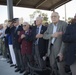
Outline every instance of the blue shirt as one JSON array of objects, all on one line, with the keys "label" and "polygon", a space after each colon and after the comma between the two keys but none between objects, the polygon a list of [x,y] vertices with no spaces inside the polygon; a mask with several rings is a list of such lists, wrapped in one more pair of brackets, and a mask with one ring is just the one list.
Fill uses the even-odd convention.
[{"label": "blue shirt", "polygon": [[7,33],[8,45],[11,45],[12,43],[12,36],[8,34]]}]

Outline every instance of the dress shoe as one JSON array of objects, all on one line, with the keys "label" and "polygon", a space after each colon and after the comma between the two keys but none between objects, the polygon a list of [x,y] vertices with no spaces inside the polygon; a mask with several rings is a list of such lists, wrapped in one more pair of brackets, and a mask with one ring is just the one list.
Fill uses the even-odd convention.
[{"label": "dress shoe", "polygon": [[18,68],[17,64],[16,66],[15,64],[15,68]]},{"label": "dress shoe", "polygon": [[16,65],[13,64],[9,67],[14,67]]},{"label": "dress shoe", "polygon": [[22,75],[26,75],[30,74],[30,72],[26,72]]},{"label": "dress shoe", "polygon": [[22,73],[26,70],[20,70],[19,74],[20,73]]},{"label": "dress shoe", "polygon": [[10,64],[12,64],[12,62],[10,60]]},{"label": "dress shoe", "polygon": [[8,61],[6,62],[12,64],[12,62],[10,61]]},{"label": "dress shoe", "polygon": [[0,53],[1,56],[3,54],[1,53]]},{"label": "dress shoe", "polygon": [[70,75],[72,75],[72,72],[67,73]]},{"label": "dress shoe", "polygon": [[18,68],[14,71],[17,72],[21,70]]}]

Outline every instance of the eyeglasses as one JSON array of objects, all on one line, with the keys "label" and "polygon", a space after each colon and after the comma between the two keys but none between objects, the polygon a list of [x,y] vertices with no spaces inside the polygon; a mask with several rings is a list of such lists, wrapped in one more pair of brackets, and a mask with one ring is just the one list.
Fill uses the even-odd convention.
[{"label": "eyeglasses", "polygon": [[16,23],[15,21],[14,23]]},{"label": "eyeglasses", "polygon": [[25,26],[27,25],[22,25]]}]

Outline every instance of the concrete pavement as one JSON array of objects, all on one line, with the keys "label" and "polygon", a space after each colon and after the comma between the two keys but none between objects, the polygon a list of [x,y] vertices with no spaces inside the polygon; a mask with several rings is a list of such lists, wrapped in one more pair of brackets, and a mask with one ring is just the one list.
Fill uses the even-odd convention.
[{"label": "concrete pavement", "polygon": [[[15,68],[14,67],[10,67],[10,64],[6,62],[8,61],[4,60],[0,60],[0,70],[0,75],[24,75],[19,73],[20,72],[15,72]],[[3,57],[1,56],[0,56],[0,59]]]}]

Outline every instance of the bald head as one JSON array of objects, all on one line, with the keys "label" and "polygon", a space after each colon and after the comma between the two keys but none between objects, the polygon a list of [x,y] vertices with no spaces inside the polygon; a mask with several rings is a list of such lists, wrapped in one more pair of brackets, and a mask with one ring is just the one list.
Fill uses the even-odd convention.
[{"label": "bald head", "polygon": [[40,16],[35,19],[37,20],[42,20],[44,19]]},{"label": "bald head", "polygon": [[38,26],[42,25],[42,22],[43,18],[39,16],[39,17],[36,18],[36,25]]},{"label": "bald head", "polygon": [[50,15],[55,15],[59,16],[59,13],[58,12],[54,12]]},{"label": "bald head", "polygon": [[58,12],[53,12],[51,15],[52,24],[53,23],[55,24],[58,23],[59,19],[59,15]]}]

